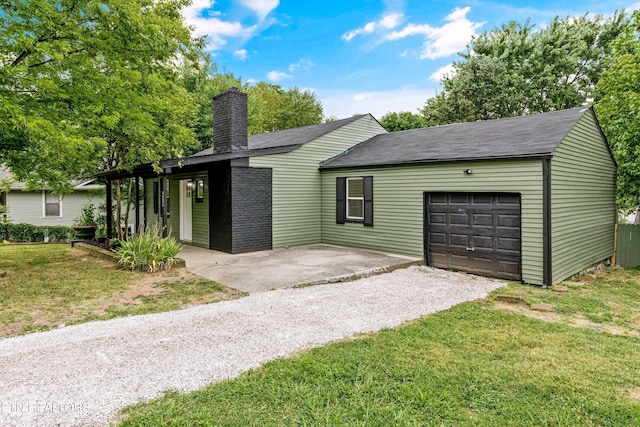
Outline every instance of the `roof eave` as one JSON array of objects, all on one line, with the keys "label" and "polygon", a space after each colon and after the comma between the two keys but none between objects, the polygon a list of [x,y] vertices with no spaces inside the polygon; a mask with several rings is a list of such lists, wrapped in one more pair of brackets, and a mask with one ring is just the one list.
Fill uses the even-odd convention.
[{"label": "roof eave", "polygon": [[537,153],[535,154],[524,155],[502,156],[478,157],[456,158],[430,159],[412,160],[393,162],[375,164],[345,165],[339,165],[335,166],[329,165],[320,165],[319,170],[340,169],[367,168],[378,167],[387,167],[424,164],[445,163],[468,162],[498,160],[521,160],[544,159],[551,158],[553,157],[552,153]]},{"label": "roof eave", "polygon": [[[300,147],[300,144],[261,149],[247,150],[225,153],[220,153],[207,155],[193,156],[177,159],[162,160],[159,164],[160,169],[165,173],[172,173],[176,168],[180,169],[186,166],[202,166],[213,163],[243,158],[248,158],[269,155],[287,153]],[[115,179],[139,176],[150,176],[159,174],[150,163],[136,166],[132,171],[125,171],[113,169],[101,172],[94,175],[95,178]]]}]

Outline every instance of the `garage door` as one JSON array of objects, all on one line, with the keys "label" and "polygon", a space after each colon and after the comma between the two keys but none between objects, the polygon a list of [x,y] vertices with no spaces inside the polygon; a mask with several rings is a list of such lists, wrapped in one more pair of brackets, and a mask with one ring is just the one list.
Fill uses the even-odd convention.
[{"label": "garage door", "polygon": [[476,274],[521,281],[521,214],[519,194],[473,193],[425,193],[425,230],[427,263],[435,267],[465,271]]}]

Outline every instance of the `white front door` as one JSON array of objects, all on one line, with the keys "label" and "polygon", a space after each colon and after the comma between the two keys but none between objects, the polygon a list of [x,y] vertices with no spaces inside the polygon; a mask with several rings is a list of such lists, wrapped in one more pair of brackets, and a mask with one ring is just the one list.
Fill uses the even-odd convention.
[{"label": "white front door", "polygon": [[180,240],[189,242],[192,241],[192,205],[193,181],[189,180],[180,180]]}]

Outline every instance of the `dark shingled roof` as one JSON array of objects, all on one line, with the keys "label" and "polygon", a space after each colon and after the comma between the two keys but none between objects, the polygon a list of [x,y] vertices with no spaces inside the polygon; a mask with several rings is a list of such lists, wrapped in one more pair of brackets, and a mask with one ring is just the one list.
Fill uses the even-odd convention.
[{"label": "dark shingled roof", "polygon": [[[359,119],[365,115],[361,115],[348,118],[320,124],[307,126],[279,131],[264,133],[248,137],[248,150],[257,150],[278,147],[291,147],[292,150],[306,143],[314,140],[343,126]],[[209,148],[192,155],[195,156],[213,155],[213,148]]]},{"label": "dark shingled roof", "polygon": [[578,108],[512,118],[454,124],[382,134],[373,137],[353,147],[344,153],[321,163],[321,169],[340,168],[453,161],[540,157],[549,156],[576,123],[591,107]]}]

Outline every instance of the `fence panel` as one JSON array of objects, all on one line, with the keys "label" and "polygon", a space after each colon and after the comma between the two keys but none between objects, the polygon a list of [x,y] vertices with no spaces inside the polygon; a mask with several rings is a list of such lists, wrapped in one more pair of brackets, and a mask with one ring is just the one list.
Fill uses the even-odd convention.
[{"label": "fence panel", "polygon": [[625,268],[631,268],[640,266],[640,225],[622,224],[618,224],[617,229],[616,260],[616,264]]}]

